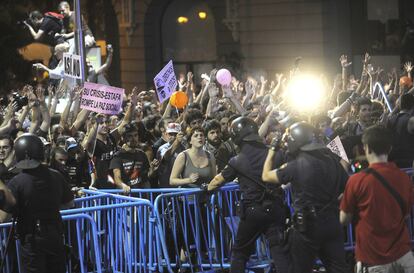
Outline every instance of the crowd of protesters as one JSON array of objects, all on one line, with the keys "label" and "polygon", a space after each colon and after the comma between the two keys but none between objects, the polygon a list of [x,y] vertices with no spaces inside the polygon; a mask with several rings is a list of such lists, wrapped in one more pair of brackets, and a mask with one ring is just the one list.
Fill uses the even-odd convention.
[{"label": "crowd of protesters", "polygon": [[[125,96],[122,111],[117,115],[108,116],[79,108],[82,87],[69,88],[66,84],[58,87],[24,85],[21,89],[12,91],[9,96],[3,99],[3,116],[0,131],[4,139],[10,139],[10,149],[2,152],[3,171],[1,175],[7,182],[8,168],[13,167],[13,140],[24,132],[34,133],[41,137],[46,147],[45,163],[67,175],[73,187],[120,188],[127,192],[132,188],[167,187],[193,183],[200,178],[196,175],[186,182],[178,182],[173,178],[180,174],[180,165],[174,173],[169,183],[175,160],[180,153],[188,149],[190,159],[195,155],[202,157],[191,161],[206,162],[204,151],[211,155],[208,160],[214,167],[214,172],[220,172],[231,157],[237,154],[237,147],[230,138],[229,128],[232,121],[239,116],[251,117],[259,126],[259,134],[268,145],[276,134],[283,133],[292,123],[303,120],[309,122],[318,130],[321,141],[327,144],[338,135],[341,139],[348,158],[364,164],[364,159],[361,138],[365,128],[378,123],[393,130],[393,148],[389,158],[401,168],[411,168],[414,156],[414,124],[413,111],[414,103],[411,76],[412,67],[408,62],[403,73],[395,71],[388,75],[380,69],[376,71],[369,70],[370,57],[367,53],[363,61],[364,69],[360,79],[349,75],[346,57],[341,58],[343,74],[335,79],[332,87],[326,82],[327,98],[319,108],[306,112],[283,103],[288,83],[294,77],[300,76],[300,71],[291,72],[291,78],[278,73],[275,78],[238,78],[234,75],[230,86],[222,86],[215,81],[216,68],[203,80],[199,89],[190,71],[178,84],[190,100],[184,109],[177,109],[168,103],[159,104],[155,90],[142,91],[135,88]],[[381,95],[372,96],[373,83],[378,81],[383,85],[392,109],[391,113]],[[203,149],[196,153],[192,139],[198,129],[196,136]],[[62,113],[56,113],[56,106],[63,101],[67,101]]]}]

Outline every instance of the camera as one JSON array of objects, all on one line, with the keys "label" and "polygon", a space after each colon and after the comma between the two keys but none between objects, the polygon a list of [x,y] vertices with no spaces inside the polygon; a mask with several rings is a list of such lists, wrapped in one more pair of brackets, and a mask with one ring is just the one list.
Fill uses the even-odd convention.
[{"label": "camera", "polygon": [[13,101],[17,103],[18,108],[16,109],[17,111],[21,109],[23,107],[27,105],[28,105],[28,98],[26,96],[22,96],[16,92],[12,94],[13,100]]},{"label": "camera", "polygon": [[[18,107],[16,110],[18,111],[19,110],[24,106],[28,105],[28,99],[26,96],[22,96],[16,92],[12,93],[12,101],[16,102]],[[7,96],[5,96],[0,99],[0,105],[4,107],[7,107],[10,102]]]}]

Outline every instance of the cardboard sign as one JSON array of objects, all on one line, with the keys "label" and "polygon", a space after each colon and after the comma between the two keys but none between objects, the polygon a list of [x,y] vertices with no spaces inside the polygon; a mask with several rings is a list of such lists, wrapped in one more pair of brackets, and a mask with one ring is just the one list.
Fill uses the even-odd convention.
[{"label": "cardboard sign", "polygon": [[78,55],[66,53],[63,54],[64,68],[64,75],[71,78],[80,79],[82,78],[81,58],[79,55]]},{"label": "cardboard sign", "polygon": [[339,137],[340,136],[338,136],[334,138],[327,146],[332,152],[336,154],[344,160],[349,163],[349,160],[346,153],[342,143]]},{"label": "cardboard sign", "polygon": [[84,109],[99,113],[112,115],[117,114],[122,110],[122,104],[124,89],[100,84],[85,82],[80,104],[80,108]]},{"label": "cardboard sign", "polygon": [[170,97],[175,90],[176,90],[177,84],[177,80],[174,71],[172,60],[170,60],[166,66],[155,76],[154,81],[159,101],[161,103]]}]

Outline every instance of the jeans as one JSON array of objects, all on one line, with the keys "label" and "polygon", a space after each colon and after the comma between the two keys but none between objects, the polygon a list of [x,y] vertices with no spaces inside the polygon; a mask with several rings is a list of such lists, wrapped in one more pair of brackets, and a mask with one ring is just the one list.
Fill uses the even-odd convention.
[{"label": "jeans", "polygon": [[360,265],[361,263],[357,263],[356,273],[414,273],[414,258],[413,253],[410,251],[403,256],[395,261],[394,262],[382,265],[372,266],[364,268]]}]

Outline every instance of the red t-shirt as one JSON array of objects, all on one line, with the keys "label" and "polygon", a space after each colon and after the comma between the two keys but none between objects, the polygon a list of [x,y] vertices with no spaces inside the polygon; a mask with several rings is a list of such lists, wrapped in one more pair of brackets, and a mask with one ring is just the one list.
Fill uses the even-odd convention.
[{"label": "red t-shirt", "polygon": [[[347,183],[342,201],[340,207],[342,211],[353,214],[356,236],[356,246],[355,253],[357,260],[370,265],[380,265],[390,263],[401,257],[411,249],[411,244],[408,229],[405,221],[402,221],[402,215],[400,207],[398,203],[388,190],[371,174],[360,172],[350,177]],[[413,202],[413,186],[407,174],[403,172],[393,163],[377,163],[369,165],[383,176],[389,183],[401,196],[404,201],[406,209],[411,209]]]}]

